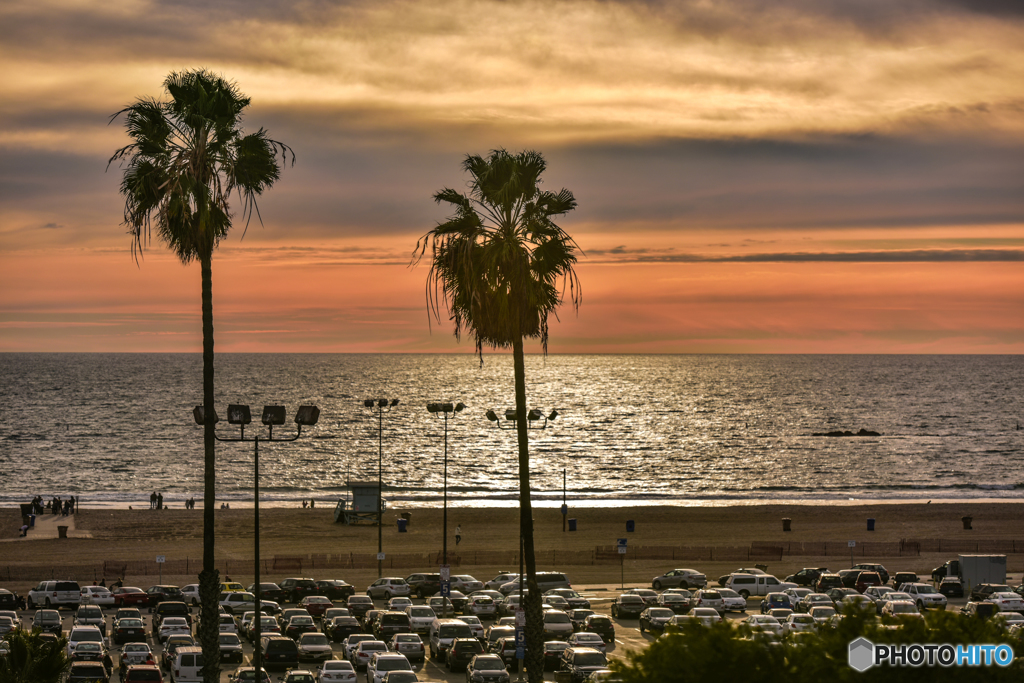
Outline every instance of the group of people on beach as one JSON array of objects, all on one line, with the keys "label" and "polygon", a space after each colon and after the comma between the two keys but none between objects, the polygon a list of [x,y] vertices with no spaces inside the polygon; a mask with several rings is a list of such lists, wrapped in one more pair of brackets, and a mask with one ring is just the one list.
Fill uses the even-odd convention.
[{"label": "group of people on beach", "polygon": [[33,508],[35,515],[43,515],[45,513],[59,514],[63,516],[67,516],[74,513],[77,504],[77,500],[74,496],[70,496],[66,499],[62,500],[60,496],[55,496],[43,504],[43,496],[36,496],[32,501]]}]

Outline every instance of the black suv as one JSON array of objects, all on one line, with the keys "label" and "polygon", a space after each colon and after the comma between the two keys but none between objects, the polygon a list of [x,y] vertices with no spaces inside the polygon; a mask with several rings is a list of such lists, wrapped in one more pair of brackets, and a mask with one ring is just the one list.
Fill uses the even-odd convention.
[{"label": "black suv", "polygon": [[449,671],[464,671],[467,665],[472,658],[479,654],[483,654],[484,650],[483,646],[477,638],[455,638],[446,653],[446,665]]},{"label": "black suv", "polygon": [[[284,601],[285,597],[285,593],[277,583],[266,583],[260,582],[260,599],[272,601],[280,603]],[[255,584],[250,584],[246,591],[255,595]]]},{"label": "black suv", "polygon": [[327,597],[332,601],[339,600],[345,600],[356,592],[354,587],[343,580],[319,580],[315,582],[320,595]]},{"label": "black suv", "polygon": [[382,611],[376,617],[373,623],[372,628],[374,636],[379,640],[387,642],[397,633],[412,633],[411,621],[409,615],[404,612],[394,611]]},{"label": "black suv", "polygon": [[813,587],[821,575],[830,571],[826,568],[803,568],[794,574],[786,577],[785,581],[795,583],[800,586]]},{"label": "black suv", "polygon": [[304,597],[312,595],[319,595],[318,587],[313,579],[305,578],[287,578],[279,583],[279,585],[284,594],[284,601],[297,603]]},{"label": "black suv", "polygon": [[282,669],[298,667],[298,646],[290,637],[276,635],[271,636],[264,636],[261,640],[261,647],[263,654],[263,663],[267,670],[278,667]]},{"label": "black suv", "polygon": [[560,671],[569,673],[572,683],[582,683],[590,678],[591,674],[599,670],[607,668],[607,659],[604,653],[592,648],[584,647],[572,647],[565,650],[562,655]]},{"label": "black suv", "polygon": [[831,573],[821,574],[814,587],[815,592],[820,593],[824,593],[833,588],[840,588],[844,587],[843,580],[838,574]]},{"label": "black suv", "polygon": [[883,585],[888,584],[890,577],[889,573],[883,565],[875,563],[861,563],[853,566],[852,569],[863,571],[872,571],[876,572],[880,575]]},{"label": "black suv", "polygon": [[408,576],[405,580],[410,588],[410,592],[420,598],[424,598],[436,595],[440,592],[440,573],[418,573]]}]

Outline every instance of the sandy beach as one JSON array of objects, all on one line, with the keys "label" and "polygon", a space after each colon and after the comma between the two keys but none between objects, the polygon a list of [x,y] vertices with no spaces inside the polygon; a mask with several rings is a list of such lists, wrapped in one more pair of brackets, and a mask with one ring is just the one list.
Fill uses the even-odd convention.
[{"label": "sandy beach", "polygon": [[[577,530],[562,532],[562,514],[556,509],[534,509],[538,569],[563,569],[576,584],[619,581],[621,571],[627,583],[646,583],[657,573],[675,566],[691,566],[713,577],[755,562],[767,564],[771,573],[782,576],[803,566],[849,567],[848,541],[855,541],[854,561],[880,561],[891,570],[912,570],[922,574],[960,552],[1005,551],[1010,572],[1020,573],[1024,566],[1024,503],[963,503],[949,504],[898,504],[823,506],[571,508],[569,517],[576,520]],[[166,557],[164,582],[193,583],[202,558],[202,510],[84,510],[69,520],[69,538],[39,538],[58,522],[47,518],[24,539],[18,538],[19,510],[0,509],[0,586],[22,592],[42,578],[67,577],[87,583],[126,567],[126,584],[147,586],[158,582],[157,555]],[[335,524],[331,508],[265,509],[261,512],[261,554],[265,579],[277,580],[300,573],[318,578],[342,578],[361,588],[376,577],[377,527]],[[455,570],[487,580],[499,571],[517,569],[518,510],[513,508],[450,508],[448,556]],[[412,508],[387,511],[382,535],[386,575],[401,575],[434,568],[441,550],[442,510]],[[217,510],[217,562],[238,581],[251,579],[253,510]],[[400,512],[412,514],[407,533],[399,533],[395,523]],[[614,555],[618,538],[629,539],[625,558]],[[455,546],[455,525],[462,526],[462,542]],[[961,517],[972,516],[972,530],[964,530]],[[783,531],[782,518],[790,518],[792,531]],[[634,520],[636,530],[627,534],[626,521]],[[867,518],[875,519],[875,531],[867,531]],[[749,564],[743,553],[754,548]]]}]

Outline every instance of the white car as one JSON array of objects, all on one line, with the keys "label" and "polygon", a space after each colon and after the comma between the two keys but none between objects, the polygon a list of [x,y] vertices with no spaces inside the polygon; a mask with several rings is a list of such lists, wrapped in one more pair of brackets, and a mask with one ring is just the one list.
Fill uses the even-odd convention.
[{"label": "white car", "polygon": [[734,590],[726,588],[719,588],[718,592],[722,598],[724,607],[723,608],[724,611],[734,611],[745,612],[747,608],[747,601]]},{"label": "white car", "polygon": [[886,603],[890,601],[901,600],[913,602],[913,598],[909,594],[896,591],[891,591],[886,593],[876,601],[876,614],[880,615]]},{"label": "white car", "polygon": [[434,611],[429,606],[419,605],[413,605],[404,610],[410,619],[410,624],[413,632],[423,635],[429,632],[430,625],[437,616]]},{"label": "white car", "polygon": [[468,614],[480,617],[489,618],[495,618],[497,607],[493,599],[486,595],[473,595],[468,598],[466,605],[463,611]]},{"label": "white car", "polygon": [[[700,621],[702,625],[709,626],[722,621],[721,617],[717,609],[709,607],[694,607],[688,615]],[[677,620],[686,615],[676,615],[669,623],[679,623]]]},{"label": "white car", "polygon": [[744,623],[753,631],[760,631],[772,633],[781,636],[783,632],[783,626],[776,618],[770,615],[755,614],[748,616]]},{"label": "white car", "polygon": [[925,583],[912,583],[901,586],[902,592],[909,594],[916,604],[919,610],[934,608],[938,609],[945,610],[947,606],[947,598],[930,585]]},{"label": "white car", "polygon": [[720,593],[717,590],[703,589],[694,593],[691,604],[694,608],[698,607],[711,608],[715,609],[720,613],[725,611],[725,606],[724,601]]},{"label": "white car", "polygon": [[500,573],[493,579],[485,583],[485,588],[489,590],[498,590],[503,585],[514,581],[519,578],[519,573],[510,573],[506,572],[504,573]]},{"label": "white car", "polygon": [[458,619],[469,625],[474,637],[482,640],[485,636],[485,629],[479,617],[471,615],[467,616],[462,614]]},{"label": "white car", "polygon": [[543,634],[546,639],[550,638],[563,640],[569,637],[573,632],[573,628],[572,623],[567,614],[563,611],[551,609],[543,612]]},{"label": "white car", "polygon": [[383,641],[375,640],[365,640],[358,643],[353,650],[351,660],[357,670],[367,668],[374,654],[387,652],[387,645]]},{"label": "white car", "polygon": [[482,590],[485,588],[484,583],[478,580],[474,577],[470,575],[452,575],[450,579],[450,589],[456,589],[467,594],[471,593],[478,590]]},{"label": "white car", "polygon": [[357,676],[354,668],[350,662],[339,660],[330,660],[323,663],[318,672],[318,683],[355,683]]},{"label": "white car", "polygon": [[374,636],[370,634],[351,634],[342,642],[342,648],[345,659],[353,663],[356,648],[360,642],[376,640]]},{"label": "white car", "polygon": [[884,606],[881,613],[882,617],[917,618],[923,618],[915,603],[905,600],[888,600]]},{"label": "white car", "polygon": [[97,586],[86,586],[81,588],[81,605],[97,605],[103,607],[108,607],[113,606],[114,602],[113,596],[107,587]]},{"label": "white car", "polygon": [[805,631],[812,631],[816,629],[817,625],[813,617],[808,614],[801,614],[793,613],[782,623],[783,632],[787,634]]},{"label": "white car", "polygon": [[411,592],[409,586],[402,577],[385,577],[377,580],[367,588],[366,593],[372,599],[380,599],[389,600],[395,596],[409,596]]},{"label": "white car", "polygon": [[180,588],[183,595],[183,601],[184,601],[194,606],[199,605],[200,601],[199,592],[199,584],[190,584]]},{"label": "white car", "polygon": [[1004,629],[1009,629],[1015,627],[1019,627],[1024,626],[1024,614],[1017,612],[1001,612],[993,616],[993,620],[1002,625]]},{"label": "white car", "polygon": [[596,649],[604,653],[607,647],[602,637],[598,633],[582,632],[578,632],[573,634],[568,638],[567,642],[570,647],[586,647]]},{"label": "white car", "polygon": [[803,587],[796,588],[789,588],[781,591],[789,597],[792,609],[797,610],[799,604],[803,598],[813,592],[811,589]]},{"label": "white car", "polygon": [[994,592],[988,596],[987,600],[997,605],[1000,612],[1021,612],[1024,608],[1024,600],[1020,596],[1013,592]]},{"label": "white car", "polygon": [[72,655],[79,642],[94,642],[104,645],[104,637],[98,626],[89,626],[78,626],[71,629],[68,639],[66,652],[69,658]]},{"label": "white car", "polygon": [[673,569],[665,574],[652,579],[652,588],[656,590],[660,590],[664,588],[676,587],[684,589],[697,588],[703,588],[707,586],[707,578],[704,574],[692,569]]},{"label": "white car", "polygon": [[375,652],[367,665],[366,676],[367,683],[381,683],[385,674],[390,671],[413,671],[412,665],[406,657],[400,653],[390,652]]},{"label": "white car", "polygon": [[229,614],[222,614],[218,616],[219,624],[219,633],[238,633],[237,625],[233,617]]},{"label": "white car", "polygon": [[838,618],[838,613],[834,607],[828,606],[815,606],[810,609],[809,613],[819,627],[829,624],[834,624]]},{"label": "white car", "polygon": [[144,664],[152,658],[155,660],[150,647],[147,643],[137,642],[124,644],[121,649],[119,658],[123,667],[136,664]]},{"label": "white car", "polygon": [[0,616],[0,639],[17,628],[17,622],[12,618],[8,616]]},{"label": "white car", "polygon": [[390,611],[404,611],[405,609],[413,604],[412,600],[407,597],[393,597],[388,602],[387,609]]},{"label": "white car", "polygon": [[[877,604],[886,594],[896,592],[892,587],[884,586],[869,586],[864,592],[864,594],[872,599]],[[881,606],[879,606],[880,611]]]},{"label": "white car", "polygon": [[170,635],[177,634],[182,634],[191,635],[191,629],[185,617],[165,617],[161,622],[158,633],[158,638],[161,643],[165,642]]}]

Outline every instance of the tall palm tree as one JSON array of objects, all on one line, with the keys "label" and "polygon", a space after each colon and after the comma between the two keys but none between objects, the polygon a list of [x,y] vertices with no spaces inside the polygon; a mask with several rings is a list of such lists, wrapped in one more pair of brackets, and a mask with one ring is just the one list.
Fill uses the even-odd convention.
[{"label": "tall palm tree", "polygon": [[564,188],[557,192],[544,191],[539,188],[546,163],[540,152],[526,151],[514,155],[503,149],[493,150],[487,158],[468,154],[462,165],[471,177],[467,195],[446,187],[434,195],[435,202],[452,205],[454,214],[418,240],[413,259],[418,262],[430,250],[431,263],[427,281],[428,308],[439,321],[441,306],[447,306],[457,339],[465,332],[473,335],[481,362],[483,346],[513,349],[520,497],[520,522],[527,582],[526,613],[527,665],[530,681],[543,680],[543,630],[540,593],[537,589],[533,532],[524,355],[524,339],[538,337],[546,354],[548,338],[548,318],[563,301],[566,283],[572,308],[578,309],[581,293],[574,267],[578,247],[572,238],[551,219],[577,207],[573,194]]},{"label": "tall palm tree", "polygon": [[6,638],[10,653],[0,659],[0,683],[59,683],[70,666],[70,661],[66,653],[67,640],[62,637],[54,641],[44,641],[40,636],[39,630],[29,632],[22,629],[15,629]]},{"label": "tall palm tree", "polygon": [[[212,252],[233,225],[229,199],[235,192],[246,226],[253,215],[259,216],[256,199],[280,177],[279,159],[284,164],[290,154],[294,165],[294,154],[288,146],[269,138],[264,128],[246,135],[241,128],[242,113],[251,102],[234,84],[204,69],[169,73],[163,84],[171,99],[142,98],[112,116],[111,121],[123,115],[126,129],[132,143],[116,151],[107,164],[119,161],[126,165],[119,191],[125,198],[124,221],[132,238],[132,252],[138,258],[149,241],[152,228],[185,265],[198,260],[201,266],[202,292],[204,441],[204,530],[203,569],[199,576],[201,603],[200,640],[206,663],[219,663],[217,625],[219,576],[215,567],[214,538],[215,471],[214,346],[212,303]],[[204,682],[213,683],[219,679],[219,666],[204,667]]]}]

